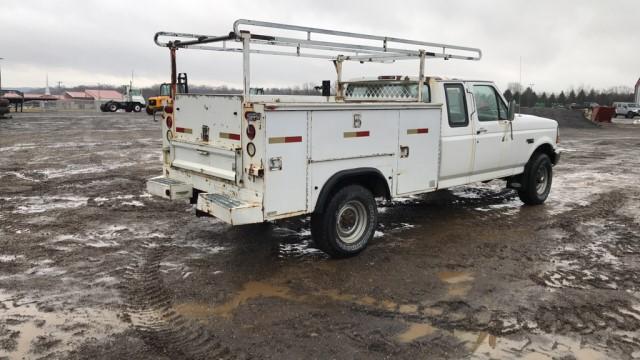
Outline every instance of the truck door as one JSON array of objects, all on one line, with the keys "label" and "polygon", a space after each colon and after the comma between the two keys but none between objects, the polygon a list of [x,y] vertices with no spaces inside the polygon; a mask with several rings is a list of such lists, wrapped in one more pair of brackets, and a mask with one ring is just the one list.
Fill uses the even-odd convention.
[{"label": "truck door", "polygon": [[468,183],[469,177],[473,168],[474,133],[472,133],[473,127],[469,120],[468,104],[471,103],[472,95],[466,92],[463,83],[444,83],[443,88],[442,97],[435,100],[444,104],[442,119],[441,157],[440,166],[439,187],[444,188]]},{"label": "truck door", "polygon": [[438,171],[440,127],[440,109],[436,108],[428,109],[401,110],[399,116],[399,145],[397,186],[396,194],[403,194],[434,189],[437,187]]},{"label": "truck door", "polygon": [[480,181],[510,175],[509,153],[512,142],[511,141],[507,107],[495,88],[490,84],[477,83],[471,85],[474,100],[475,112],[473,119],[475,131],[475,151],[473,172],[470,181]]}]

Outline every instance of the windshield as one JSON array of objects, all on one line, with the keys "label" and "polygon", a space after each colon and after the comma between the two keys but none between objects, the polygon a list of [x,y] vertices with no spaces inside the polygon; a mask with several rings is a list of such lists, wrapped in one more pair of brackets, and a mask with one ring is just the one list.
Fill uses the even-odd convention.
[{"label": "windshield", "polygon": [[[357,99],[383,99],[406,100],[416,99],[418,95],[418,83],[408,83],[349,83],[344,95],[348,98]],[[430,102],[430,95],[429,86],[425,83],[423,90],[422,102]]]}]

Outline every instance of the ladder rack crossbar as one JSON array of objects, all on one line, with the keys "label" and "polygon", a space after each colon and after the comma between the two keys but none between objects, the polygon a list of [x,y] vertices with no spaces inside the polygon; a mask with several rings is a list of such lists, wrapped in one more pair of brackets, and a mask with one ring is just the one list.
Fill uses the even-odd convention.
[{"label": "ladder rack crossbar", "polygon": [[[231,41],[242,42],[242,34],[247,30],[242,30],[241,26],[246,26],[304,32],[304,38],[256,34],[250,33],[249,43],[254,44],[280,46],[293,46],[299,49],[309,49],[340,52],[334,56],[323,54],[308,54],[304,57],[327,59],[336,59],[341,55],[347,55],[343,60],[364,61],[377,61],[411,59],[419,58],[422,50],[398,47],[402,45],[419,46],[430,48],[437,48],[438,52],[425,50],[427,57],[450,59],[473,60],[480,60],[482,56],[481,50],[475,48],[389,37],[298,26],[268,22],[241,19],[234,22],[233,31],[226,35],[218,36],[169,32],[160,32],[156,33],[154,40],[158,46],[210,50],[215,49],[199,47],[201,45]],[[382,46],[377,46],[344,42],[320,40],[312,40],[312,34],[320,34],[353,39],[382,41]],[[262,50],[261,54],[290,55],[286,52]],[[168,37],[174,40],[161,42],[160,37]],[[451,53],[451,51],[464,52],[468,54]],[[389,47],[392,43],[397,47]]]}]

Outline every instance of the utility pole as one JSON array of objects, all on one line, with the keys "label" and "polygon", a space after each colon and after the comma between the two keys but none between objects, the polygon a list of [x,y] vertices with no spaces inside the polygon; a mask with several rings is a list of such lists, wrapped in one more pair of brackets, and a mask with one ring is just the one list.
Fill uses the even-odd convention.
[{"label": "utility pole", "polygon": [[[2,90],[2,74],[1,63],[0,66],[0,90]],[[0,57],[0,61],[5,60],[5,59]]]},{"label": "utility pole", "polygon": [[519,61],[519,79],[518,86],[519,90],[518,103],[518,113],[521,113],[521,99],[523,94],[522,83],[522,56],[520,56]]}]

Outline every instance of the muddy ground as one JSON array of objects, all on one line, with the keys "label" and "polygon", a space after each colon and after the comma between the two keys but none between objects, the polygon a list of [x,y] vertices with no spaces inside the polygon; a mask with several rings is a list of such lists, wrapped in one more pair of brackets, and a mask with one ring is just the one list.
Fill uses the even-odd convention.
[{"label": "muddy ground", "polygon": [[498,180],[380,204],[380,226],[370,247],[357,258],[332,261],[312,247],[307,217],[266,225],[231,227],[211,218],[195,218],[193,206],[152,198],[143,191],[146,178],[160,174],[160,126],[145,115],[80,113],[20,114],[0,123],[0,358],[175,359],[179,358],[266,359],[377,359],[498,358],[557,359],[640,358],[640,125],[593,126],[569,111],[556,111],[548,116],[561,117],[562,163],[556,167],[551,198],[542,206],[526,207]]}]

